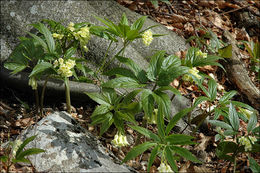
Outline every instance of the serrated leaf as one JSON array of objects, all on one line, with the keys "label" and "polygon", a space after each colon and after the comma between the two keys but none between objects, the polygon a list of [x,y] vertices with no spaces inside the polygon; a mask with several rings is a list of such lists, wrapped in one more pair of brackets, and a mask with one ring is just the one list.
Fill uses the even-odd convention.
[{"label": "serrated leaf", "polygon": [[130,104],[132,101],[136,96],[137,95],[142,91],[142,89],[139,89],[135,90],[126,95],[123,100],[122,103],[126,104]]},{"label": "serrated leaf", "polygon": [[138,126],[127,125],[130,127],[140,133],[149,138],[154,140],[155,142],[159,142],[160,140],[160,138],[155,134],[149,130],[145,128]]},{"label": "serrated leaf", "polygon": [[166,93],[156,90],[158,91],[156,91],[153,93],[152,94],[158,105],[158,109],[161,109],[162,111],[162,115],[168,118],[169,119],[170,119],[171,113],[171,101],[168,95]]},{"label": "serrated leaf", "polygon": [[226,104],[235,94],[236,96],[237,91],[233,90],[231,91],[230,91],[226,93],[219,99],[219,103],[222,104]]},{"label": "serrated leaf", "polygon": [[179,155],[185,158],[186,159],[196,163],[201,163],[201,161],[200,161],[189,151],[187,149],[175,146],[171,146],[171,149]]},{"label": "serrated leaf", "polygon": [[168,136],[165,139],[165,141],[169,142],[172,145],[184,145],[195,144],[195,142],[191,141],[194,137],[186,135],[180,134],[172,134]]},{"label": "serrated leaf", "polygon": [[189,68],[184,66],[174,66],[170,68],[165,70],[161,69],[161,71],[159,73],[157,83],[160,86],[168,86],[173,80],[186,73],[187,73]]},{"label": "serrated leaf", "polygon": [[140,98],[141,98],[142,107],[146,116],[150,117],[152,114],[154,107],[154,99],[152,95],[152,91],[148,89],[144,89],[142,93]]},{"label": "serrated leaf", "polygon": [[176,113],[170,121],[166,128],[166,135],[170,134],[169,133],[178,121],[187,114],[191,111],[192,111],[192,108],[186,108],[180,111],[181,112]]},{"label": "serrated leaf", "polygon": [[75,54],[77,49],[74,47],[70,47],[72,48],[67,49],[64,55],[65,58],[69,58],[73,55]]},{"label": "serrated leaf", "polygon": [[159,145],[157,145],[151,152],[151,154],[149,158],[147,168],[147,172],[150,172],[150,169],[154,161],[159,150]]},{"label": "serrated leaf", "polygon": [[138,31],[142,28],[145,21],[147,17],[148,16],[143,16],[141,17],[134,22],[131,26],[131,30],[138,30]]},{"label": "serrated leaf", "polygon": [[102,87],[115,88],[136,88],[145,86],[146,85],[139,84],[138,81],[135,80],[131,78],[127,77],[120,77],[110,80],[107,82],[103,84],[102,83]]},{"label": "serrated leaf", "polygon": [[253,114],[251,114],[247,127],[247,130],[249,134],[256,126],[257,124],[257,117],[254,112]]},{"label": "serrated leaf", "polygon": [[23,64],[21,64],[10,62],[6,62],[5,64],[4,62],[4,67],[9,70],[12,70],[11,74],[15,74],[25,69],[27,66]]},{"label": "serrated leaf", "polygon": [[96,116],[97,115],[104,114],[110,111],[110,106],[106,105],[107,104],[103,104],[98,106],[97,106],[95,110],[94,111],[91,116],[92,118]]},{"label": "serrated leaf", "polygon": [[177,89],[171,86],[163,86],[159,88],[155,91],[163,91],[167,90],[172,91],[173,94],[177,95],[181,95],[180,91]]},{"label": "serrated leaf", "polygon": [[55,49],[55,44],[54,40],[52,36],[52,34],[46,26],[41,23],[39,23],[39,25],[41,29],[40,31],[44,36],[46,40],[48,47],[50,53],[54,53]]},{"label": "serrated leaf", "polygon": [[181,61],[180,58],[175,55],[171,55],[167,57],[163,60],[162,65],[162,69],[165,70],[170,69],[168,68],[176,67],[181,65]]},{"label": "serrated leaf", "polygon": [[231,161],[235,160],[234,159],[234,158],[229,155],[226,154],[230,153],[234,153],[237,149],[238,145],[236,143],[229,141],[222,141],[224,142],[220,142],[217,147],[216,154],[220,159],[225,159]]},{"label": "serrated leaf", "polygon": [[34,38],[46,51],[48,51],[48,47],[45,41],[36,35],[31,33],[27,32],[30,36]]},{"label": "serrated leaf", "polygon": [[235,109],[233,105],[230,103],[229,112],[229,118],[231,125],[235,131],[238,131],[239,127],[239,118]]},{"label": "serrated leaf", "polygon": [[141,144],[137,146],[136,146],[130,150],[130,153],[129,151],[122,162],[123,163],[136,157],[147,150],[148,149],[158,144],[154,143],[148,142],[146,142],[142,144]]},{"label": "serrated leaf", "polygon": [[33,68],[33,69],[29,76],[30,77],[37,75],[40,73],[41,73],[51,68],[52,66],[52,64],[48,62],[42,62],[38,64]]},{"label": "serrated leaf", "polygon": [[209,124],[210,123],[216,126],[216,127],[220,127],[228,130],[232,130],[232,127],[228,124],[222,121],[216,120],[209,120]]},{"label": "serrated leaf", "polygon": [[102,136],[104,132],[106,132],[113,123],[114,121],[115,120],[111,117],[113,117],[113,114],[109,112],[109,113],[106,114],[103,121],[101,125],[99,136]]},{"label": "serrated leaf", "polygon": [[111,105],[103,95],[98,93],[89,93],[85,92],[85,94],[86,94],[93,100],[102,105],[103,104],[110,106]]},{"label": "serrated leaf", "polygon": [[253,108],[247,104],[237,101],[231,101],[232,104],[236,106],[237,106],[248,109],[248,110],[253,111],[254,111],[254,108]]},{"label": "serrated leaf", "polygon": [[149,66],[147,70],[147,75],[148,79],[152,80],[150,81],[155,81],[157,76],[159,73],[161,68],[165,53],[165,51],[159,51],[157,52],[153,55],[149,64]]},{"label": "serrated leaf", "polygon": [[115,68],[114,68],[104,73],[104,75],[110,76],[117,75],[121,76],[122,77],[127,77],[131,78],[135,80],[137,80],[136,76],[135,75],[131,70],[125,68],[117,67]]},{"label": "serrated leaf", "polygon": [[173,158],[173,154],[170,148],[168,147],[166,147],[165,150],[165,154],[166,158],[174,172],[178,172],[178,168]]},{"label": "serrated leaf", "polygon": [[210,80],[208,83],[208,90],[210,97],[211,101],[214,101],[216,99],[217,91],[217,82],[216,84],[215,80]]}]

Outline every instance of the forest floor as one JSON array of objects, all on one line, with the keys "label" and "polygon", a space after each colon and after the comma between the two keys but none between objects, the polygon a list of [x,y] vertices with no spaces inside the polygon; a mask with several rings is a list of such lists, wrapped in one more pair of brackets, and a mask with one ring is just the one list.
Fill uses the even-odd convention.
[{"label": "forest floor", "polygon": [[[260,2],[256,0],[225,0],[211,1],[189,0],[183,1],[169,0],[170,4],[159,1],[157,9],[150,1],[117,0],[118,3],[140,14],[149,16],[153,20],[165,25],[169,29],[188,40],[192,36],[202,36],[206,31],[210,30],[216,34],[222,40],[223,31],[228,29],[241,46],[241,40],[248,41],[259,41],[260,34],[258,25],[260,16],[259,10],[260,8]],[[6,86],[2,85],[0,89],[0,134],[1,142],[5,142],[9,139],[13,139],[29,126],[32,125],[42,117],[35,117],[35,104],[32,96],[10,89]],[[196,135],[198,144],[195,146],[195,155],[205,163],[202,165],[195,164],[181,160],[178,164],[180,172],[231,172],[234,167],[224,160],[219,160],[215,154],[217,144],[214,139],[215,131],[209,131],[207,132],[198,132]],[[79,105],[73,105],[72,116],[78,120],[82,126],[98,136],[98,129],[90,125],[91,121],[90,116],[94,108],[93,106]],[[217,67],[207,66],[199,69],[204,73],[213,75],[219,85],[227,91],[237,89],[233,84],[229,82],[225,73],[220,73]],[[129,151],[131,147],[123,147],[121,151],[114,147],[110,143],[115,134],[114,128],[108,131],[100,139],[106,147],[122,160],[125,155]],[[242,59],[254,84],[259,88],[260,86],[258,79],[257,81],[258,72],[252,70],[252,67],[249,54],[242,45],[241,50]],[[144,172],[146,168],[145,165],[149,157],[149,153],[145,153],[141,156],[127,163],[140,172]],[[45,116],[55,111],[61,111],[66,110],[66,103],[48,102],[44,109]],[[194,99],[201,94],[195,85],[187,85],[184,83],[179,87],[182,94],[191,94],[190,99]],[[238,157],[237,168],[238,172],[251,172],[246,155],[243,154]],[[11,168],[14,171],[19,171],[23,172],[34,171],[33,167],[21,166],[17,164]],[[161,162],[158,157],[151,168],[151,172],[156,172]],[[127,133],[133,140],[137,138],[137,134],[131,129],[126,129]],[[238,94],[235,99],[239,101],[245,101],[243,97]],[[260,163],[260,157],[256,154],[251,155]],[[176,87],[179,84],[177,79],[171,84]],[[183,54],[185,50],[178,52],[179,56]],[[195,45],[195,41],[191,41],[190,46]],[[151,130],[155,128],[151,125],[147,127]],[[4,152],[0,149],[0,155]]]}]

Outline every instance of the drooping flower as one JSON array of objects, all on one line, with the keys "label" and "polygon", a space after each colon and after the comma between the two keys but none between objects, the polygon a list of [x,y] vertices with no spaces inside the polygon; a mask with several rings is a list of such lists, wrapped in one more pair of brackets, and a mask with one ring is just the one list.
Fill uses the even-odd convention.
[{"label": "drooping flower", "polygon": [[144,32],[142,36],[143,43],[147,46],[149,46],[153,40],[153,34],[151,30],[148,30]]},{"label": "drooping flower", "polygon": [[204,53],[200,50],[196,52],[196,56],[200,56],[204,58],[208,57],[207,56],[207,53]]},{"label": "drooping flower", "polygon": [[170,166],[166,163],[161,162],[160,166],[158,167],[158,171],[163,173],[166,172],[173,172],[173,171]]},{"label": "drooping flower", "polygon": [[74,68],[75,64],[76,64],[75,61],[70,59],[68,60],[64,63],[64,60],[61,58],[59,58],[58,61],[56,59],[53,64],[54,68],[58,67],[59,65],[59,69],[57,71],[58,74],[64,77],[71,77],[73,73],[72,73],[71,69]]},{"label": "drooping flower", "polygon": [[13,158],[16,154],[16,153],[23,142],[19,139],[17,140],[15,140],[12,147],[12,153],[11,151]]},{"label": "drooping flower", "polygon": [[65,36],[62,34],[61,34],[54,33],[52,34],[53,38],[61,39]]},{"label": "drooping flower", "polygon": [[129,145],[129,144],[125,135],[120,134],[122,133],[117,133],[114,137],[114,138],[111,142],[114,146],[119,147],[125,146]]},{"label": "drooping flower", "polygon": [[29,79],[29,83],[28,83],[32,88],[34,90],[38,89],[37,88],[37,82],[35,78],[36,77],[30,77]]},{"label": "drooping flower", "polygon": [[[252,144],[258,140],[254,137],[250,136],[248,138],[243,136],[239,138],[239,142],[240,144],[245,146],[245,151],[251,151],[252,150]],[[251,141],[252,143],[251,145]]]},{"label": "drooping flower", "polygon": [[246,109],[239,107],[240,112],[245,115],[249,120],[250,118],[253,113],[253,112],[247,109]]},{"label": "drooping flower", "polygon": [[[193,75],[194,76],[198,79],[201,79],[201,76],[198,74],[199,72],[200,71],[195,68],[197,67],[194,67],[190,69],[189,68],[188,73]],[[185,81],[189,81],[192,82],[193,80],[191,76],[187,74],[185,74],[182,79]]]},{"label": "drooping flower", "polygon": [[70,22],[68,26],[68,28],[71,32],[75,31],[74,24],[73,22]]}]

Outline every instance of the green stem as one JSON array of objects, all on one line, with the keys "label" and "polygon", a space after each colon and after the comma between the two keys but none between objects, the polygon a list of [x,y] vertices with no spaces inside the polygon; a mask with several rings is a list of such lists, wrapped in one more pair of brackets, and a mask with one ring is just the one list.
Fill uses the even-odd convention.
[{"label": "green stem", "polygon": [[48,76],[45,80],[42,90],[40,102],[40,112],[41,118],[43,115],[43,107],[44,97],[45,91],[47,84],[49,76]]},{"label": "green stem", "polygon": [[152,90],[153,91],[156,89],[157,85],[158,84],[155,84]]},{"label": "green stem", "polygon": [[36,113],[38,117],[39,109],[39,99],[38,88],[36,88],[35,92],[36,106]]},{"label": "green stem", "polygon": [[103,62],[101,67],[97,70],[96,74],[98,74],[104,67],[106,63],[108,57],[107,54],[108,56],[108,51],[110,48],[113,42],[112,40],[111,40],[105,54]]},{"label": "green stem", "polygon": [[71,113],[71,104],[70,95],[69,80],[68,78],[65,78],[64,82],[65,80],[65,89],[66,101],[67,111],[70,115]]}]

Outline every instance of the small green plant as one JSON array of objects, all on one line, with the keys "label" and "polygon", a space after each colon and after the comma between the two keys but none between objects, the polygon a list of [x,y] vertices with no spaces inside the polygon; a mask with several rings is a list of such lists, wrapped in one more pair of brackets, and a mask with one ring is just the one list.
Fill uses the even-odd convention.
[{"label": "small green plant", "polygon": [[253,41],[249,42],[244,41],[244,45],[250,56],[252,70],[258,73],[258,80],[260,80],[260,78],[259,74],[260,68],[259,64],[260,62],[260,46],[259,42],[254,43]]},{"label": "small green plant", "polygon": [[26,157],[30,155],[37,154],[44,152],[45,152],[44,150],[36,148],[31,148],[24,150],[25,146],[36,138],[36,136],[32,136],[22,141],[18,139],[13,142],[10,141],[4,148],[4,155],[0,156],[0,160],[3,165],[3,170],[4,168],[7,172],[8,173],[10,171],[10,167],[14,164],[18,162],[29,163],[31,163]]},{"label": "small green plant", "polygon": [[192,141],[193,137],[191,136],[180,134],[172,134],[170,133],[172,129],[179,120],[189,112],[193,109],[187,108],[181,111],[175,115],[171,120],[167,126],[164,124],[163,115],[163,106],[158,109],[157,123],[158,131],[158,135],[145,128],[138,126],[128,125],[133,129],[150,139],[151,140],[136,146],[129,152],[127,154],[123,161],[125,162],[134,158],[141,154],[150,148],[153,148],[148,162],[147,172],[149,172],[152,165],[157,155],[161,158],[161,166],[157,169],[161,172],[178,172],[178,168],[175,160],[179,160],[179,156],[196,163],[200,163],[200,161],[186,149],[180,146],[187,145],[191,145],[196,143]]},{"label": "small green plant", "polygon": [[[217,130],[218,134],[215,136],[217,140],[221,140],[217,147],[216,154],[220,159],[224,159],[234,163],[234,167],[233,172],[235,173],[236,169],[236,158],[240,153],[244,153],[259,152],[260,145],[259,142],[259,126],[256,127],[257,123],[257,117],[255,113],[252,113],[250,117],[249,121],[247,125],[247,131],[245,132],[240,132],[240,121],[237,112],[232,104],[233,103],[230,103],[228,115],[224,116],[224,120],[223,121],[215,120],[209,120],[210,123],[216,126],[217,126]],[[229,137],[232,137],[233,141],[228,140],[228,141],[224,140]],[[224,129],[224,131],[221,130]]]}]

